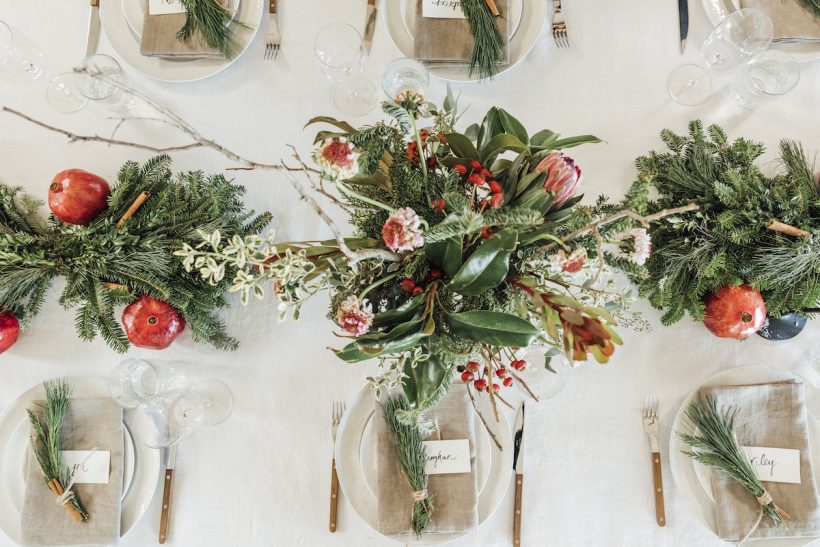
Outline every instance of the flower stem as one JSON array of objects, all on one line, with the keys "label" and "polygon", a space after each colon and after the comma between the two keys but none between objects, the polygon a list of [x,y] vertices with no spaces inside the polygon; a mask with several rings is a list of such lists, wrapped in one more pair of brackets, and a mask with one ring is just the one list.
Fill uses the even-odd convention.
[{"label": "flower stem", "polygon": [[342,182],[336,180],[335,184],[340,191],[348,197],[364,202],[391,213],[395,212],[395,209],[383,203],[364,196],[355,192]]},{"label": "flower stem", "polygon": [[423,174],[425,186],[425,192],[428,202],[428,206],[432,207],[432,199],[430,195],[428,186],[429,178],[426,159],[424,153],[423,143],[421,139],[420,133],[416,124],[414,113],[408,112],[412,128],[418,149],[419,161]]},{"label": "flower stem", "polygon": [[363,300],[366,295],[372,290],[381,285],[392,279],[396,278],[401,272],[397,271],[379,279],[365,288],[358,296],[359,300]]}]

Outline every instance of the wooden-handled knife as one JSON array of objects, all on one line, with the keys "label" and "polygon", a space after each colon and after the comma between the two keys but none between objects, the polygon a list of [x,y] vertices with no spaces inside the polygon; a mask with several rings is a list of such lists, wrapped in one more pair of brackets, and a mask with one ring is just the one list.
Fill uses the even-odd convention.
[{"label": "wooden-handled knife", "polygon": [[166,467],[164,477],[164,485],[162,503],[161,517],[159,533],[159,543],[164,544],[167,540],[169,528],[172,487],[174,472],[176,452],[176,446],[172,446],[167,449],[166,459]]},{"label": "wooden-handled knife", "polygon": [[514,452],[513,465],[515,472],[515,490],[514,513],[513,547],[521,547],[522,502],[523,484],[524,472],[523,463],[524,459],[522,450],[525,406],[523,402],[517,414],[514,433]]}]

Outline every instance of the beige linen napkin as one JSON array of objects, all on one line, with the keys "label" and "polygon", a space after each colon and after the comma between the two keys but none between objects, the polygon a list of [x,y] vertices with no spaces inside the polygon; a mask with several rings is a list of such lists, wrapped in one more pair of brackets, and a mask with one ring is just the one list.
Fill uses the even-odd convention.
[{"label": "beige linen napkin", "polygon": [[[466,19],[426,18],[422,16],[422,6],[423,0],[417,0],[417,7],[414,46],[416,59],[429,64],[469,64],[474,43],[474,39],[470,31],[469,24]],[[500,16],[495,18],[503,41],[506,45],[504,49],[504,59],[501,65],[509,65],[509,48],[510,22],[508,16],[509,0],[496,0],[496,5],[500,12]]]},{"label": "beige linen napkin", "polygon": [[[732,407],[739,409],[735,421],[735,429],[740,445],[796,449],[800,450],[801,484],[767,482],[762,483],[777,505],[792,517],[779,526],[775,526],[768,516],[764,516],[751,538],[808,537],[820,535],[820,514],[817,491],[812,470],[808,433],[808,419],[805,404],[803,384],[795,381],[752,385],[726,386],[703,389],[707,393],[713,393],[720,411]],[[749,532],[757,519],[760,506],[754,497],[726,474],[713,470],[712,483],[715,496],[719,538],[736,542]]]},{"label": "beige linen napkin", "polygon": [[[55,495],[49,488],[31,450],[29,455],[25,498],[21,520],[22,542],[24,546],[37,546],[109,545],[117,542],[120,536],[121,501],[123,480],[123,433],[122,410],[111,398],[87,399],[71,399],[69,413],[64,423],[63,434],[63,448],[67,450],[84,450],[111,451],[109,484],[75,484],[72,489],[89,515],[88,520],[82,523],[75,522],[63,506],[57,504]],[[32,410],[41,419],[43,401],[34,404]]]},{"label": "beige linen napkin", "polygon": [[193,34],[188,40],[182,41],[177,39],[176,34],[184,25],[187,17],[185,13],[154,15],[148,15],[148,0],[140,0],[145,14],[140,46],[140,53],[145,56],[171,57],[178,58],[225,58],[217,49],[207,45],[199,32]]},{"label": "beige linen napkin", "polygon": [[[429,475],[427,492],[432,496],[435,509],[424,535],[455,533],[472,530],[478,525],[475,437],[475,419],[465,386],[460,384],[453,386],[448,394],[427,416],[432,420],[437,421],[442,440],[468,439],[470,443],[472,473]],[[411,539],[410,523],[414,504],[410,487],[397,456],[393,438],[385,422],[380,403],[376,401],[374,414],[377,451],[378,479],[377,493],[378,501],[378,531],[395,539],[406,540]]]},{"label": "beige linen napkin", "polygon": [[797,0],[741,0],[741,7],[760,10],[771,18],[773,25],[773,40],[778,41],[820,41],[820,17],[816,16],[813,12],[805,7]]}]

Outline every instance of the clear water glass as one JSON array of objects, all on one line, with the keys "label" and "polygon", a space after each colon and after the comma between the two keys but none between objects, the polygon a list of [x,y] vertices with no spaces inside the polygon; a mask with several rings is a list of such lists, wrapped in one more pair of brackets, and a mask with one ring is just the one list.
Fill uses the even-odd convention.
[{"label": "clear water glass", "polygon": [[181,386],[185,377],[175,368],[169,364],[152,362],[134,358],[130,358],[121,362],[112,372],[109,377],[108,386],[110,396],[123,408],[131,409],[135,408],[148,399],[170,389]]},{"label": "clear water glass", "polygon": [[128,418],[128,424],[131,431],[140,442],[151,448],[166,448],[174,445],[193,434],[203,426],[211,426],[224,422],[231,415],[233,400],[232,394],[228,386],[218,380],[205,380],[185,389],[172,390],[160,393],[142,402]]},{"label": "clear water glass", "polygon": [[528,364],[526,368],[516,373],[519,377],[540,400],[552,398],[560,393],[566,385],[569,371],[572,367],[566,357],[561,353],[551,358],[549,365],[553,370],[546,369],[546,353],[550,347],[530,347],[516,352],[516,358],[525,360]]},{"label": "clear water glass", "polygon": [[314,43],[315,55],[321,64],[323,73],[335,85],[332,91],[333,103],[344,113],[354,116],[364,115],[372,110],[376,102],[375,86],[364,75],[365,48],[359,32],[350,25],[338,22],[329,24],[318,31]]},{"label": "clear water glass", "polygon": [[705,62],[710,69],[717,71],[726,71],[736,67],[745,59],[768,49],[772,41],[773,35],[773,25],[771,19],[761,11],[753,9],[740,9],[733,12],[722,21],[706,38],[702,47],[702,55]]},{"label": "clear water glass", "polygon": [[31,83],[37,80],[46,72],[46,56],[22,34],[3,21],[0,21],[0,79],[14,83]]},{"label": "clear water glass", "polygon": [[90,102],[114,113],[125,115],[131,113],[135,108],[135,99],[119,87],[96,76],[102,75],[120,84],[129,85],[130,81],[120,65],[114,58],[103,54],[95,54],[85,59],[80,66],[89,72],[76,74],[75,84],[80,94]]},{"label": "clear water glass", "polygon": [[390,100],[394,99],[401,93],[405,91],[411,91],[425,95],[430,82],[430,76],[428,70],[421,62],[408,58],[400,58],[393,61],[388,65],[383,73],[382,80],[382,86],[385,93]]},{"label": "clear water glass", "polygon": [[778,50],[770,50],[759,54],[753,58],[741,69],[734,82],[732,88],[735,99],[742,106],[746,108],[754,108],[779,96],[786,94],[796,87],[800,78],[800,67],[798,62],[786,52]]},{"label": "clear water glass", "polygon": [[706,102],[712,94],[712,80],[707,70],[698,65],[692,64],[687,64],[679,67],[672,72],[667,81],[667,90],[672,99],[678,103],[687,106],[695,106]]}]

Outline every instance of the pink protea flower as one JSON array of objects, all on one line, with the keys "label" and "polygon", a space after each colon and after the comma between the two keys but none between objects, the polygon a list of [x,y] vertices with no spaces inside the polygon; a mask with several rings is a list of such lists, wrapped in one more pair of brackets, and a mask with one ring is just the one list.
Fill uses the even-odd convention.
[{"label": "pink protea flower", "polygon": [[581,248],[577,248],[568,255],[563,249],[554,254],[549,257],[550,267],[556,272],[576,273],[582,269],[587,259],[587,254],[585,249]]},{"label": "pink protea flower", "polygon": [[535,168],[536,172],[546,172],[547,176],[543,186],[545,190],[553,192],[555,195],[553,203],[553,207],[557,207],[563,204],[575,194],[581,182],[581,170],[575,163],[573,159],[559,151],[554,151],[545,157]]},{"label": "pink protea flower", "polygon": [[367,333],[372,323],[374,316],[370,304],[366,301],[359,300],[356,296],[350,295],[341,303],[337,311],[337,322],[344,331],[354,336],[359,336]]},{"label": "pink protea flower", "polygon": [[387,247],[395,252],[410,251],[423,246],[424,244],[421,227],[421,222],[419,217],[412,208],[403,208],[397,210],[390,215],[382,229],[383,240]]},{"label": "pink protea flower", "polygon": [[323,174],[327,177],[333,179],[346,179],[355,176],[358,172],[358,154],[354,152],[349,143],[341,139],[328,139],[323,142],[321,146],[315,150],[313,155],[314,159],[320,167]]}]

